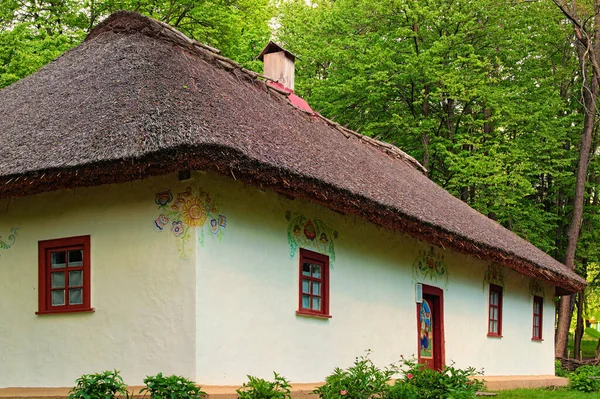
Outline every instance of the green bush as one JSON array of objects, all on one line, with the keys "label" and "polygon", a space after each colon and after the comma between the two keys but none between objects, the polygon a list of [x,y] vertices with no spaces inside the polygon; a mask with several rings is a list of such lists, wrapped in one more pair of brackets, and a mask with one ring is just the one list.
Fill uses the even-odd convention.
[{"label": "green bush", "polygon": [[259,378],[248,375],[249,382],[243,384],[243,386],[236,391],[240,399],[291,399],[290,388],[289,381],[275,372],[274,373],[274,381],[272,382]]},{"label": "green bush", "polygon": [[569,384],[570,388],[580,391],[585,392],[589,392],[600,391],[600,366],[585,365],[578,368],[573,372],[569,374]]},{"label": "green bush", "polygon": [[568,370],[565,369],[562,365],[561,361],[559,360],[555,360],[555,376],[562,377],[568,377]]},{"label": "green bush", "polygon": [[112,371],[105,371],[100,373],[90,374],[85,374],[76,380],[76,386],[69,392],[69,399],[113,399],[119,396],[131,397],[122,378],[117,370]]},{"label": "green bush", "polygon": [[[403,360],[401,367],[404,373],[404,378],[397,381],[390,393],[391,399],[417,398],[420,399],[462,399],[475,398],[477,392],[484,389],[484,385],[482,381],[470,378],[478,374],[474,368],[460,369],[456,368],[452,365],[446,366],[440,372],[427,368],[424,364],[419,364],[413,360]],[[410,389],[404,385],[412,386],[414,388]],[[401,393],[395,396],[397,391]]]},{"label": "green bush", "polygon": [[168,376],[163,376],[161,372],[154,376],[148,376],[143,380],[146,387],[140,390],[140,393],[149,393],[151,399],[170,399],[174,398],[183,399],[199,399],[206,395],[194,382],[183,377],[174,375]]},{"label": "green bush", "polygon": [[318,394],[321,399],[359,399],[382,398],[386,397],[390,388],[389,383],[392,377],[398,370],[392,366],[390,368],[382,369],[377,368],[367,356],[356,358],[354,365],[346,370],[338,368],[334,369],[333,373],[325,378],[325,384],[314,390],[313,393]]}]

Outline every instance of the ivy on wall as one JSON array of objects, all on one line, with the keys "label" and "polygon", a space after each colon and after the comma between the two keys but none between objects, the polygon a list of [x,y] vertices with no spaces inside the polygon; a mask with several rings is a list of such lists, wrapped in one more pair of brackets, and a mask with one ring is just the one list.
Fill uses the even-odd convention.
[{"label": "ivy on wall", "polygon": [[437,282],[439,280],[444,281],[444,283],[447,287],[448,281],[448,275],[449,273],[448,268],[444,260],[444,256],[436,252],[433,246],[428,249],[420,250],[413,263],[413,282],[426,279]]},{"label": "ivy on wall", "polygon": [[320,253],[329,255],[330,266],[332,266],[336,258],[334,240],[338,238],[338,232],[319,219],[309,219],[304,215],[287,211],[285,217],[289,221],[287,231],[287,236],[290,249],[290,257],[294,257],[300,247],[310,249]]},{"label": "ivy on wall", "polygon": [[204,244],[204,230],[208,229],[211,235],[221,240],[227,224],[226,216],[220,214],[220,197],[211,197],[208,192],[199,189],[196,195],[189,186],[186,191],[178,193],[175,198],[169,189],[158,192],[155,196],[155,202],[160,212],[159,216],[154,220],[154,227],[159,231],[169,230],[179,242],[178,249],[181,259],[187,259],[193,250],[189,245],[189,241],[195,228],[198,233],[199,244]]}]

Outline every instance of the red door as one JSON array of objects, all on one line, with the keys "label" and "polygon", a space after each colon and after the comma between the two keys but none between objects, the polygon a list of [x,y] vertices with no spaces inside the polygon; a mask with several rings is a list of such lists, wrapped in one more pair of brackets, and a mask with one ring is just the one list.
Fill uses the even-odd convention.
[{"label": "red door", "polygon": [[423,300],[421,304],[417,304],[417,309],[418,351],[418,360],[420,364],[426,364],[430,369],[441,370],[444,364],[444,339],[443,316],[443,291],[435,287],[423,285]]}]

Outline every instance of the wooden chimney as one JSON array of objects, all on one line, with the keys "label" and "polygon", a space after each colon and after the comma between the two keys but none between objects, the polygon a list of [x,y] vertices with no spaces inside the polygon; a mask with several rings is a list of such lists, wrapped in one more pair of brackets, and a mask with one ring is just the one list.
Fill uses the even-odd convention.
[{"label": "wooden chimney", "polygon": [[264,75],[276,81],[292,91],[294,90],[294,84],[295,62],[296,56],[275,43],[270,41],[258,57],[259,60],[263,61],[264,67]]}]

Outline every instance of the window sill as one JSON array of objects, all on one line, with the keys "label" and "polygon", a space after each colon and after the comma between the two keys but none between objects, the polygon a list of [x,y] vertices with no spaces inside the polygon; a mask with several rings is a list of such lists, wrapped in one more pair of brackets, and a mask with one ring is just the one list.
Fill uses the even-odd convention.
[{"label": "window sill", "polygon": [[300,311],[296,311],[296,315],[298,316],[315,318],[324,319],[328,319],[333,318],[331,317],[333,316],[324,314],[308,312]]},{"label": "window sill", "polygon": [[531,341],[534,342],[542,342],[545,341],[541,338],[532,338]]},{"label": "window sill", "polygon": [[80,313],[90,313],[95,312],[95,308],[80,308],[78,309],[70,309],[52,310],[48,310],[38,311],[34,313],[37,315],[42,315],[59,314]]},{"label": "window sill", "polygon": [[503,338],[503,336],[498,334],[492,334],[488,333],[487,336],[489,338],[495,338],[499,339]]}]

